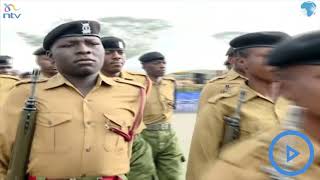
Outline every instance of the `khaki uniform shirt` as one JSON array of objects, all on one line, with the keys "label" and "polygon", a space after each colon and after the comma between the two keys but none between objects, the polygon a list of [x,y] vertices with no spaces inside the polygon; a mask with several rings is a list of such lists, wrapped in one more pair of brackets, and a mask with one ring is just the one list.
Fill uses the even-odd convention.
[{"label": "khaki uniform shirt", "polygon": [[9,75],[0,75],[0,105],[2,105],[3,104],[5,100],[7,95],[9,94],[10,90],[14,87],[16,83],[19,79],[16,77]]},{"label": "khaki uniform shirt", "polygon": [[152,82],[147,75],[140,73],[131,72],[127,71],[122,71],[120,75],[120,78],[122,78],[126,80],[133,81],[139,83],[144,86],[146,90],[146,94],[149,94],[152,87]]},{"label": "khaki uniform shirt", "polygon": [[280,97],[276,102],[275,102],[261,95],[243,83],[240,87],[231,87],[228,91],[209,98],[208,103],[201,108],[198,114],[192,139],[187,170],[187,180],[197,180],[203,173],[208,164],[215,161],[224,146],[222,143],[224,136],[224,117],[227,116],[232,117],[234,114],[239,101],[239,94],[240,88],[246,92],[245,100],[241,107],[240,118],[240,140],[245,139],[260,131],[264,131],[279,124],[279,120],[284,118],[289,102]]},{"label": "khaki uniform shirt", "polygon": [[45,76],[41,71],[40,74],[39,79],[46,79],[51,78],[46,76]]},{"label": "khaki uniform shirt", "polygon": [[[219,159],[214,164],[213,163],[199,180],[214,180],[212,179],[223,180],[271,180],[270,175],[261,169],[272,167],[269,161],[268,152],[269,147],[273,138],[282,131],[279,129],[274,129],[270,131],[263,133],[256,137],[247,140],[229,147],[225,151],[220,154]],[[305,173],[293,177],[294,180],[319,180],[320,174],[320,144],[310,138],[314,147],[314,160],[312,164]],[[294,138],[288,141],[295,144],[290,147],[294,148],[300,153],[297,157],[290,161],[291,171],[301,169],[305,165],[309,158],[309,150],[304,142],[299,138]],[[278,144],[281,140],[276,145],[274,154],[279,154],[279,148],[277,148]],[[283,138],[284,141],[289,139]],[[284,159],[286,159],[286,155],[284,155]]]},{"label": "khaki uniform shirt", "polygon": [[144,123],[148,125],[149,124],[168,122],[169,122],[170,119],[173,113],[175,97],[175,81],[173,78],[169,77],[163,77],[159,84],[153,83],[151,91],[148,97],[147,98],[146,105],[144,113]]},{"label": "khaki uniform shirt", "polygon": [[[100,75],[95,86],[85,97],[67,80],[59,74],[49,79],[43,80],[37,84],[36,92],[37,110],[36,129],[31,150],[30,161],[28,165],[28,174],[35,176],[42,176],[52,178],[64,178],[86,176],[108,176],[121,175],[128,172],[131,153],[132,141],[128,142],[121,136],[111,131],[110,128],[116,128],[126,133],[131,127],[140,104],[140,91],[142,87],[134,82],[121,79],[114,80],[110,78]],[[30,94],[31,87],[30,83],[22,82],[10,93],[4,106],[1,110],[0,117],[0,178],[5,176],[8,167],[10,154],[22,108],[27,98]],[[135,134],[140,133],[142,129],[141,125],[136,129]]]},{"label": "khaki uniform shirt", "polygon": [[208,99],[213,96],[215,96],[226,91],[230,88],[234,86],[238,86],[242,83],[243,83],[246,78],[242,76],[238,73],[232,69],[225,74],[214,78],[210,80],[209,81],[203,88],[200,95],[198,109],[201,109],[203,105],[207,103]]},{"label": "khaki uniform shirt", "polygon": [[[146,92],[146,96],[149,96],[150,92],[152,88],[152,82],[148,76],[144,74],[140,73],[126,71],[122,71],[120,74],[120,78],[122,78],[129,81],[133,81],[140,84],[144,87]],[[145,125],[143,121],[142,122],[142,129],[145,129]]]}]

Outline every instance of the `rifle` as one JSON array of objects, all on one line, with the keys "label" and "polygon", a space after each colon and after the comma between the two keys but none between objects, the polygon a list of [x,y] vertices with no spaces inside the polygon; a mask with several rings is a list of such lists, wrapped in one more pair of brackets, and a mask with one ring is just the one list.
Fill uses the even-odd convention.
[{"label": "rifle", "polygon": [[37,113],[35,95],[36,85],[40,72],[39,70],[35,69],[32,74],[31,94],[27,100],[23,109],[20,121],[19,122],[16,134],[16,136],[11,155],[10,159],[9,166],[7,173],[7,180],[23,180],[25,179],[28,163],[32,143],[35,130],[36,122],[36,115]]},{"label": "rifle", "polygon": [[230,117],[226,116],[224,118],[225,125],[224,128],[224,132],[223,145],[224,145],[239,138],[240,134],[240,119],[241,121],[240,115],[241,111],[241,107],[245,99],[246,93],[244,90],[241,90],[238,102],[234,115]]}]

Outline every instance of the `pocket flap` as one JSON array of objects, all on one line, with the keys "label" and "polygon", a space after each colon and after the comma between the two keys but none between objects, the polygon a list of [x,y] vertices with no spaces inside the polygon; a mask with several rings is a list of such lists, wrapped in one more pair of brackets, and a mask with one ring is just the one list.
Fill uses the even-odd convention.
[{"label": "pocket flap", "polygon": [[220,93],[220,94],[213,96],[208,99],[208,103],[215,104],[218,100],[231,97],[235,96],[237,94],[224,93]]},{"label": "pocket flap", "polygon": [[108,113],[104,113],[104,116],[110,121],[120,127],[126,127],[127,125],[125,118],[124,120],[123,117],[120,115],[115,115]]},{"label": "pocket flap", "polygon": [[53,127],[69,121],[71,121],[72,117],[73,116],[69,113],[63,113],[45,112],[41,112],[37,114],[37,124],[41,125],[42,126],[49,127]]}]

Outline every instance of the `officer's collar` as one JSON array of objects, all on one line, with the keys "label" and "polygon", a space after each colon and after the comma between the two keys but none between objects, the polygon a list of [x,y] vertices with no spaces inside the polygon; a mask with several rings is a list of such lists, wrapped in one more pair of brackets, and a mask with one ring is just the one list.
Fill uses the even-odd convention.
[{"label": "officer's collar", "polygon": [[256,97],[259,97],[268,101],[272,103],[276,103],[273,100],[263,95],[249,87],[247,84],[248,81],[247,80],[245,81],[241,84],[241,89],[243,89],[247,92],[246,94],[245,101],[248,101]]},{"label": "officer's collar", "polygon": [[128,80],[134,80],[134,79],[130,74],[125,71],[121,71],[120,76],[122,78]]},{"label": "officer's collar", "polygon": [[[68,80],[59,73],[58,74],[49,79],[46,85],[45,89],[49,89],[61,86],[65,84],[69,86],[75,87],[68,81]],[[114,85],[117,83],[113,81],[112,78],[109,78],[105,76],[100,73],[99,74],[97,82],[98,85],[102,85],[102,82],[109,85]]]},{"label": "officer's collar", "polygon": [[97,84],[101,85],[102,83],[103,82],[108,85],[116,85],[116,82],[111,78],[106,76],[101,73],[99,73],[98,81]]},{"label": "officer's collar", "polygon": [[233,80],[239,78],[239,77],[243,79],[248,79],[242,75],[234,70],[234,68],[233,68],[229,71],[228,71],[227,75],[228,73],[228,78],[229,80]]}]

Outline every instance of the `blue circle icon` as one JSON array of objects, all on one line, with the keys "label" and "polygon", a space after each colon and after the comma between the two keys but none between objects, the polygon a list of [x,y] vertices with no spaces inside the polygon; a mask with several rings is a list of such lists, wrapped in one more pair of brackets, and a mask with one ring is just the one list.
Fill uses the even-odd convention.
[{"label": "blue circle icon", "polygon": [[[287,176],[296,176],[303,173],[312,165],[314,158],[314,148],[312,143],[310,139],[304,134],[298,131],[292,130],[286,130],[277,135],[272,141],[269,148],[269,161],[270,161],[272,166],[281,174]],[[274,148],[276,144],[281,138],[285,137],[286,136],[296,136],[302,139],[307,143],[309,149],[310,155],[309,153],[309,158],[307,162],[304,167],[295,171],[289,171],[281,168],[275,161],[273,155]]]}]

